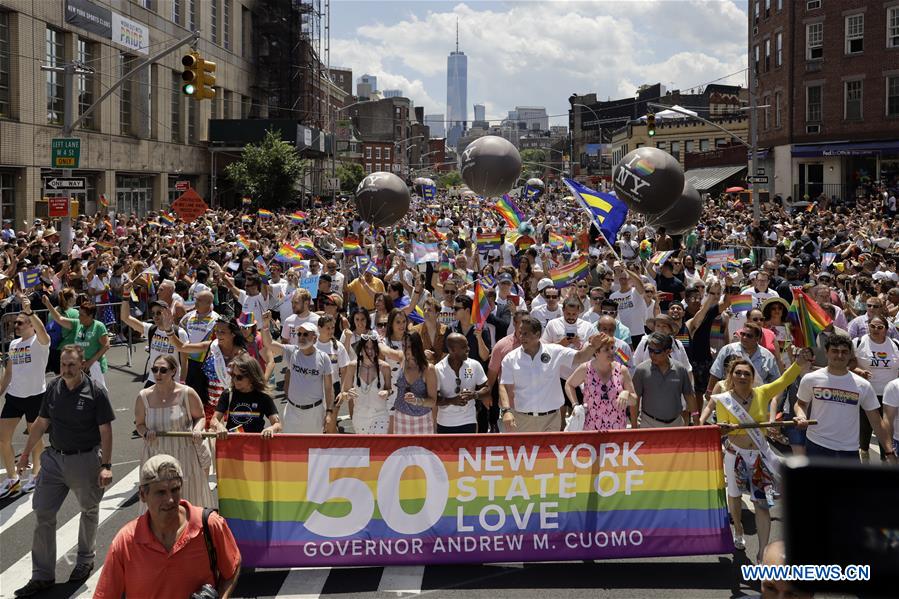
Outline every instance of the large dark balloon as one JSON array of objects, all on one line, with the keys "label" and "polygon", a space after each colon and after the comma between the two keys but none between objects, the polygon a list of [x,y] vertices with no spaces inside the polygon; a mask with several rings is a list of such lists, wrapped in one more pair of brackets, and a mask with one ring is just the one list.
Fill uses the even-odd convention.
[{"label": "large dark balloon", "polygon": [[674,234],[683,234],[689,231],[700,221],[703,207],[702,200],[698,191],[689,183],[685,183],[682,194],[669,209],[659,214],[648,216],[646,220],[647,224],[655,228],[664,227],[667,233]]},{"label": "large dark balloon", "polygon": [[461,174],[464,181],[472,190],[485,197],[499,196],[509,191],[520,176],[522,165],[521,157],[516,147],[506,139],[498,136],[488,135],[477,139],[467,146],[462,153],[461,164]]},{"label": "large dark balloon", "polygon": [[657,148],[643,147],[630,152],[615,168],[613,174],[614,187],[618,198],[622,199],[631,210],[648,215],[657,214],[665,211],[677,200],[684,188],[684,176],[682,168],[672,155]]},{"label": "large dark balloon", "polygon": [[410,203],[410,193],[404,181],[396,175],[388,172],[375,172],[365,177],[360,183],[356,191],[355,202],[361,218],[365,221],[379,227],[387,227],[395,224],[407,214]]}]

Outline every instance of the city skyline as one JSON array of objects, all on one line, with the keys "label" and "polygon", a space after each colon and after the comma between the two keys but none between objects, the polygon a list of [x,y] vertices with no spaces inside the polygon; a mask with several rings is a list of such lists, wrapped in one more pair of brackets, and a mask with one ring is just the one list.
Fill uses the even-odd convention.
[{"label": "city skyline", "polygon": [[745,85],[747,3],[743,0],[603,3],[583,2],[411,2],[367,3],[350,0],[332,3],[332,63],[351,67],[355,73],[375,73],[385,88],[400,89],[429,115],[446,111],[446,57],[455,47],[455,27],[458,19],[460,44],[468,59],[468,96],[486,107],[486,119],[496,125],[517,105],[545,106],[552,125],[567,125],[568,95],[595,92],[601,99],[628,97],[642,84],[660,82],[669,89],[688,89],[715,82]]}]

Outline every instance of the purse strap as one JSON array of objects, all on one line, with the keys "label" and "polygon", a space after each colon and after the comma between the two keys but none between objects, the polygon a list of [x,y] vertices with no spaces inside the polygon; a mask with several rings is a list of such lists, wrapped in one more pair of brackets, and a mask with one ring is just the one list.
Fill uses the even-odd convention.
[{"label": "purse strap", "polygon": [[219,510],[207,507],[203,509],[202,520],[204,537],[211,568],[214,578],[215,587],[218,589],[220,578],[220,574],[217,567],[217,555],[215,547],[213,543],[209,527],[209,520],[210,514]]}]

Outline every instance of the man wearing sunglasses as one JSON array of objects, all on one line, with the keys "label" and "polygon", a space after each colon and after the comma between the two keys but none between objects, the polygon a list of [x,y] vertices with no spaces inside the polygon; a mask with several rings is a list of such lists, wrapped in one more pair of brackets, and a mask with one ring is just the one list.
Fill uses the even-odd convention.
[{"label": "man wearing sunglasses", "polygon": [[554,287],[551,280],[546,279],[550,283],[545,285],[542,279],[538,286],[538,290],[542,284],[540,291],[540,295],[546,303],[532,309],[530,315],[540,323],[542,328],[546,326],[549,321],[562,316],[562,310],[559,304],[561,290]]},{"label": "man wearing sunglasses", "polygon": [[755,385],[771,383],[781,375],[775,356],[771,352],[760,345],[763,333],[762,328],[757,322],[746,322],[738,332],[739,340],[724,346],[719,351],[712,365],[705,396],[710,397],[715,385],[726,376],[725,366],[730,356],[737,355],[744,358],[753,364],[756,375]]},{"label": "man wearing sunglasses", "polygon": [[487,377],[480,362],[469,357],[469,341],[460,333],[452,333],[446,338],[447,354],[436,366],[438,390],[437,434],[476,433],[478,428],[476,401],[484,401],[490,394],[487,385]]},{"label": "man wearing sunglasses", "polygon": [[633,373],[633,383],[638,398],[636,408],[640,416],[640,428],[658,428],[684,426],[682,413],[683,407],[682,397],[685,402],[693,424],[699,424],[699,405],[694,392],[687,366],[680,362],[672,359],[672,335],[655,332],[644,338],[649,359],[638,364]]},{"label": "man wearing sunglasses", "polygon": [[[853,340],[858,339],[868,333],[868,319],[874,316],[881,316],[888,319],[883,301],[880,297],[872,296],[865,301],[865,313],[853,319],[849,324],[848,329],[850,336]],[[889,326],[887,334],[890,338],[899,341],[899,332],[893,324],[888,321]]]}]

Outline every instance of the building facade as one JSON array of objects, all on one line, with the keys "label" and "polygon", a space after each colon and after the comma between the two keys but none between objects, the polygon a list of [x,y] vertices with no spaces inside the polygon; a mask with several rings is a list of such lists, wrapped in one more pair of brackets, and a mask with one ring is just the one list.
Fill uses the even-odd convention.
[{"label": "building facade", "polygon": [[[396,97],[357,103],[348,107],[342,114],[350,117],[353,129],[362,143],[363,156],[362,163],[367,172],[386,170],[385,165],[390,167],[390,172],[405,174],[409,164],[407,146],[418,137],[412,134],[411,102],[408,98]],[[380,158],[377,158],[378,152],[376,148],[380,148]]]},{"label": "building facade", "polygon": [[863,191],[880,181],[899,186],[899,0],[805,0],[787,3],[781,0],[751,0],[749,14],[749,64],[756,74],[758,104],[770,107],[759,111],[759,164],[772,181],[774,193],[797,200],[821,195],[847,197]]}]

